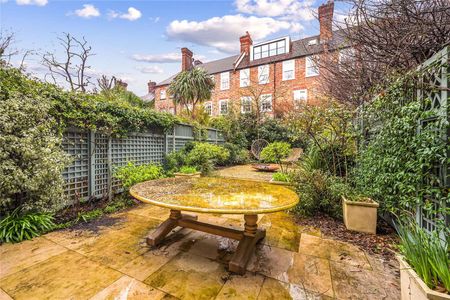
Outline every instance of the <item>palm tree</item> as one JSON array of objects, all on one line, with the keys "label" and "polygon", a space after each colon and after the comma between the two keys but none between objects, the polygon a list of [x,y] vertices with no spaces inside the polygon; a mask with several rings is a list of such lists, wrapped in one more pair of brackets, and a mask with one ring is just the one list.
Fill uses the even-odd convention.
[{"label": "palm tree", "polygon": [[[193,119],[196,104],[209,100],[211,97],[211,93],[215,85],[214,82],[204,69],[196,67],[189,70],[179,73],[171,83],[169,87],[168,92],[173,98],[175,106],[180,105],[184,106]],[[189,104],[192,104],[192,112],[189,108]]]}]

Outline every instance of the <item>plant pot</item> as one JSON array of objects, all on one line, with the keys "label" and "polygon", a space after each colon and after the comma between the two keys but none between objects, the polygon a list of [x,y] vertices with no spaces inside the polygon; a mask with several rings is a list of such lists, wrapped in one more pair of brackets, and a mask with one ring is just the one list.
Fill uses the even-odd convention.
[{"label": "plant pot", "polygon": [[404,257],[400,255],[396,255],[400,265],[400,274],[401,296],[401,300],[411,300],[409,299],[420,300],[430,299],[437,300],[450,300],[450,295],[438,292],[431,289],[423,282],[417,274],[409,265],[404,259]]},{"label": "plant pot", "polygon": [[272,178],[271,180],[270,178],[270,183],[278,185],[291,186],[292,186],[292,183],[289,182],[277,181]]},{"label": "plant pot", "polygon": [[377,214],[377,209],[380,205],[378,203],[370,199],[367,201],[352,201],[348,200],[344,197],[342,197],[343,209],[343,217],[345,225],[347,229],[360,232],[376,234]]},{"label": "plant pot", "polygon": [[174,174],[175,178],[185,177],[192,178],[197,178],[201,176],[201,172],[189,173],[191,174],[177,172],[175,173]]}]

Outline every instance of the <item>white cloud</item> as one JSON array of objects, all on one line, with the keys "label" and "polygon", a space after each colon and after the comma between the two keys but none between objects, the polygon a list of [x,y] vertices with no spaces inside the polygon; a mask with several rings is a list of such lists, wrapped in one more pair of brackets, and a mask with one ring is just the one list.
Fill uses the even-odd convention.
[{"label": "white cloud", "polygon": [[[19,5],[30,5],[45,6],[48,2],[48,0],[16,0],[16,3]],[[6,2],[5,0],[4,2]]]},{"label": "white cloud", "polygon": [[167,53],[165,54],[151,54],[147,55],[143,54],[136,54],[132,55],[132,59],[138,61],[154,63],[165,63],[180,62],[181,60],[181,53]]},{"label": "white cloud", "polygon": [[137,67],[135,68],[141,72],[141,73],[148,74],[162,74],[164,71],[161,67],[157,66],[145,66],[141,67]]},{"label": "white cloud", "polygon": [[142,13],[140,11],[133,7],[129,7],[127,13],[122,13],[111,10],[108,14],[108,18],[113,19],[118,18],[125,19],[130,21],[134,21],[142,17]]},{"label": "white cloud", "polygon": [[166,29],[166,34],[170,39],[191,42],[200,45],[213,47],[220,51],[231,53],[238,51],[239,47],[239,37],[243,35],[247,30],[251,35],[254,40],[258,40],[263,39],[274,33],[285,30],[297,31],[301,29],[301,25],[297,23],[293,23],[268,17],[244,16],[239,14],[237,15],[228,15],[221,17],[214,17],[204,21],[198,21],[178,20],[172,21]]},{"label": "white cloud", "polygon": [[238,12],[257,15],[259,16],[276,17],[286,20],[307,21],[314,19],[314,10],[311,8],[315,1],[313,0],[236,0],[235,5]]},{"label": "white cloud", "polygon": [[80,17],[88,19],[93,17],[97,17],[100,16],[100,12],[94,5],[90,4],[84,4],[82,9],[75,10],[74,14]]}]

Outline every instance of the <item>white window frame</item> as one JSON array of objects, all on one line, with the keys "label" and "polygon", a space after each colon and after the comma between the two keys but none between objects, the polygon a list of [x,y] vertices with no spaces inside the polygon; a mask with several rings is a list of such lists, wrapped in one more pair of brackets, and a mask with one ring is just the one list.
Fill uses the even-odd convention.
[{"label": "white window frame", "polygon": [[[224,100],[220,100],[218,104],[218,108],[220,116],[221,115],[227,115],[229,110],[228,103],[229,105],[229,103],[228,99],[222,99]],[[226,111],[224,114],[222,111],[222,104],[226,104]]]},{"label": "white window frame", "polygon": [[241,69],[239,73],[240,77],[240,87],[246,87],[250,86],[250,69],[248,68],[244,69]]},{"label": "white window frame", "polygon": [[[262,94],[260,97],[260,102],[259,100],[260,107],[260,111],[263,112],[271,112],[273,109],[273,103],[272,94]],[[270,99],[270,109],[264,108],[264,103],[268,100],[266,99]]]},{"label": "white window frame", "polygon": [[[242,114],[251,113],[252,111],[252,101],[251,96],[242,96],[241,99],[241,112]],[[248,111],[244,109],[246,108],[245,107],[249,106],[250,109]],[[244,102],[248,102],[248,105],[244,105]]]},{"label": "white window frame", "polygon": [[164,90],[160,90],[160,100],[165,100],[167,97],[166,90],[162,89]]},{"label": "white window frame", "polygon": [[300,104],[306,104],[308,99],[307,96],[308,94],[307,89],[301,89],[297,90],[294,90],[293,93],[294,107],[297,109],[301,107]]},{"label": "white window frame", "polygon": [[293,59],[291,60],[283,61],[282,66],[282,79],[283,81],[287,80],[291,80],[295,79],[295,59]]},{"label": "white window frame", "polygon": [[258,81],[260,85],[267,84],[269,83],[270,71],[270,65],[260,65],[262,66],[258,66]]},{"label": "white window frame", "polygon": [[[206,113],[210,116],[214,115],[213,114],[213,105],[212,101],[208,101],[204,103],[204,109]],[[210,111],[208,113],[207,108],[208,107],[210,107]]]},{"label": "white window frame", "polygon": [[169,110],[169,114],[170,113],[173,115],[175,115],[175,109],[172,107],[173,108],[169,108],[168,112]]},{"label": "white window frame", "polygon": [[230,87],[230,72],[224,72],[220,74],[220,86],[221,90],[228,90]]},{"label": "white window frame", "polygon": [[319,71],[319,65],[314,60],[314,59],[318,59],[318,57],[308,56],[305,59],[305,77],[309,77],[318,76],[320,72]]}]

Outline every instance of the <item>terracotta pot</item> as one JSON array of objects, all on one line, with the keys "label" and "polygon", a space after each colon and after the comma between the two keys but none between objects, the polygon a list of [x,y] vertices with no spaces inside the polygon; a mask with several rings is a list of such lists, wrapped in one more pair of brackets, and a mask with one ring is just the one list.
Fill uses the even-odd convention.
[{"label": "terracotta pot", "polygon": [[431,289],[424,283],[413,269],[409,265],[404,259],[404,257],[398,254],[397,258],[399,262],[400,266],[400,274],[401,296],[401,300],[424,300],[428,299],[439,300],[450,300],[450,295],[438,292]]},{"label": "terracotta pot", "polygon": [[201,172],[197,172],[189,174],[185,173],[175,172],[177,173],[174,173],[175,178],[186,177],[193,178],[197,178],[201,176]]},{"label": "terracotta pot", "polygon": [[274,172],[278,170],[279,169],[279,165],[275,164],[253,164],[252,167],[257,170],[259,171]]},{"label": "terracotta pot", "polygon": [[376,234],[377,214],[377,209],[380,205],[378,203],[370,199],[367,201],[352,201],[348,200],[344,197],[342,197],[343,209],[343,217],[345,225],[347,229],[360,232]]}]

